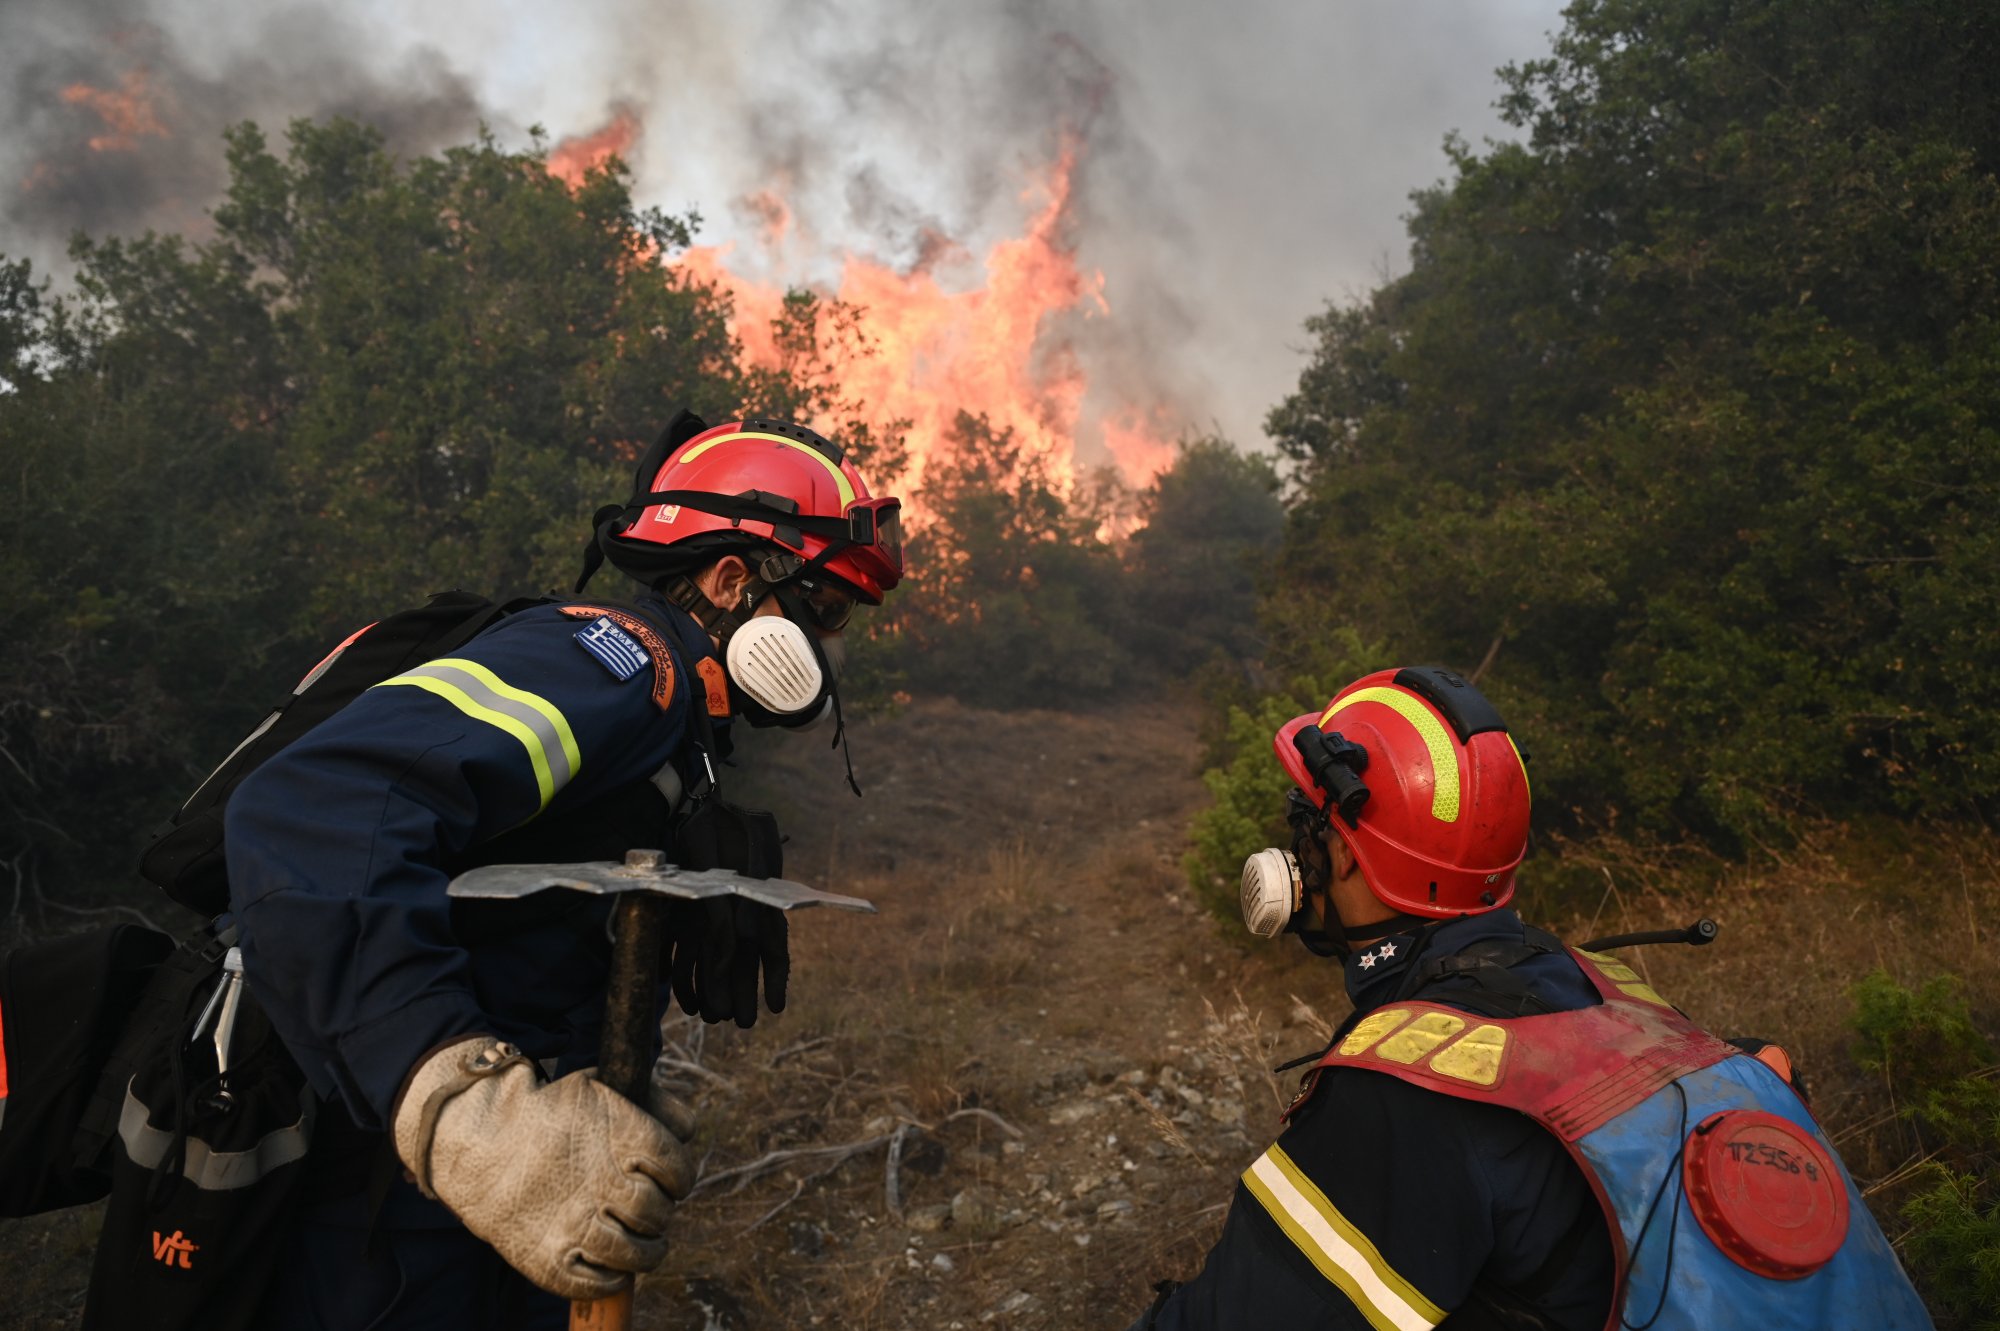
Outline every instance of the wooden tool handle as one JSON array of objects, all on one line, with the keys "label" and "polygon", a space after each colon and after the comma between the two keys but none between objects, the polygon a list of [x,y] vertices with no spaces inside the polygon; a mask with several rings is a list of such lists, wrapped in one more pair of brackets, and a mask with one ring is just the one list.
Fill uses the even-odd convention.
[{"label": "wooden tool handle", "polygon": [[[599,1080],[646,1110],[658,1031],[655,1008],[666,901],[650,892],[636,891],[619,896],[613,908],[614,934],[600,1051]],[[629,1288],[606,1299],[572,1302],[570,1331],[630,1331],[634,1296]]]}]

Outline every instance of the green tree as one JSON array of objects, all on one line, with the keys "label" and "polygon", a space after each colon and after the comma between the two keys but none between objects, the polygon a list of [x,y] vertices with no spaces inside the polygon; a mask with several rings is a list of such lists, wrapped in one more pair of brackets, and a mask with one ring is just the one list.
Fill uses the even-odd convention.
[{"label": "green tree", "polygon": [[1208,438],[1183,443],[1174,460],[1139,497],[1140,526],[1127,541],[1130,623],[1127,636],[1136,656],[1151,669],[1179,678],[1217,660],[1233,670],[1264,654],[1255,619],[1256,570],[1275,547],[1284,529],[1277,471],[1269,457],[1241,453],[1223,439]]},{"label": "green tree", "polygon": [[44,871],[109,877],[147,831],[335,636],[448,585],[510,595],[569,581],[595,504],[626,494],[633,458],[677,404],[720,417],[755,409],[832,422],[858,454],[893,467],[902,441],[842,395],[834,368],[867,345],[855,310],[802,293],[785,302],[774,331],[783,363],[748,369],[730,332],[728,298],[665,263],[692,223],[635,209],[616,161],[571,188],[546,173],[540,141],[513,152],[488,139],[408,162],[391,158],[373,129],[341,120],[293,123],[283,157],[249,124],[227,136],[231,183],[209,238],[80,239],[76,290],[51,296],[21,264],[0,264],[0,436],[11,471],[0,498],[0,558],[16,592],[0,615],[0,859],[31,883]]},{"label": "green tree", "polygon": [[922,522],[908,543],[911,578],[882,620],[881,631],[893,643],[902,676],[916,691],[952,693],[983,705],[1063,707],[1107,695],[1131,678],[1132,660],[1119,638],[1127,618],[1122,571],[1113,548],[1102,536],[1109,514],[1109,481],[1101,476],[1068,486],[1011,429],[996,427],[984,417],[961,412],[948,438],[927,457],[921,490],[915,497]]},{"label": "green tree", "polygon": [[1363,625],[1400,659],[1471,666],[1492,655],[1488,689],[1535,748],[1543,816],[1605,824],[1623,817],[1723,838],[1752,834],[1788,805],[1968,810],[2000,801],[2000,633],[2000,527],[1990,519],[2000,488],[2000,182],[2000,32],[1979,0],[1577,0],[1549,59],[1505,70],[1503,110],[1527,141],[1453,151],[1453,178],[1415,198],[1411,271],[1358,304],[1313,319],[1314,359],[1268,425],[1302,481],[1265,617],[1280,670],[1330,623]]}]

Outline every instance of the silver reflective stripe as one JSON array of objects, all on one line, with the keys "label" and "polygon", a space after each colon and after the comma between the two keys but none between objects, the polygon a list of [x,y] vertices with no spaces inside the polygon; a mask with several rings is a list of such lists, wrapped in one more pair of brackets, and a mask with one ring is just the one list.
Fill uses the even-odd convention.
[{"label": "silver reflective stripe", "polygon": [[[310,1089],[300,1088],[300,1118],[292,1124],[269,1133],[246,1151],[218,1152],[191,1135],[186,1141],[182,1174],[197,1187],[206,1191],[226,1191],[250,1186],[277,1169],[304,1157],[310,1141],[314,1105]],[[129,1159],[143,1169],[156,1168],[172,1148],[175,1134],[149,1125],[147,1107],[136,1098],[129,1083],[120,1119],[119,1134]]]},{"label": "silver reflective stripe", "polygon": [[574,736],[560,711],[540,696],[507,684],[481,664],[459,659],[441,659],[413,668],[376,686],[406,685],[422,687],[444,698],[467,715],[507,731],[523,744],[534,768],[543,806],[574,777],[580,756]]}]

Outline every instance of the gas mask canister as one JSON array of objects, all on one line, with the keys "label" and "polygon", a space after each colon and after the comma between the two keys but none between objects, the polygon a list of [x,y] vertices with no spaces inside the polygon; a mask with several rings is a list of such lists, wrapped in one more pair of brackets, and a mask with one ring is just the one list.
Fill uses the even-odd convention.
[{"label": "gas mask canister", "polygon": [[1329,887],[1332,871],[1324,841],[1336,813],[1354,827],[1370,793],[1359,777],[1367,764],[1366,750],[1336,734],[1330,736],[1308,725],[1294,739],[1319,788],[1329,793],[1323,806],[1295,787],[1288,793],[1286,818],[1292,834],[1290,849],[1269,847],[1252,854],[1243,865],[1239,902],[1245,926],[1254,937],[1271,938],[1286,932],[1296,933],[1307,948],[1318,955],[1332,955],[1345,948],[1314,922],[1307,904],[1312,895]]}]

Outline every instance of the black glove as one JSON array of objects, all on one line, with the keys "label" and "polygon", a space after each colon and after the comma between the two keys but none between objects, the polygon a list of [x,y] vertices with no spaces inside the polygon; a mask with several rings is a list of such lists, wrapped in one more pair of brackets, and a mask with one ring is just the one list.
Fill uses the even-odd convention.
[{"label": "black glove", "polygon": [[711,1023],[732,1019],[742,1028],[754,1027],[758,1016],[758,982],[761,969],[766,1007],[775,1014],[784,1010],[789,972],[788,925],[784,911],[733,896],[672,903],[669,920],[672,937],[669,975],[672,992],[683,1011]]}]

